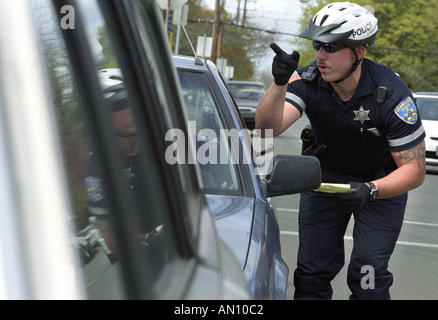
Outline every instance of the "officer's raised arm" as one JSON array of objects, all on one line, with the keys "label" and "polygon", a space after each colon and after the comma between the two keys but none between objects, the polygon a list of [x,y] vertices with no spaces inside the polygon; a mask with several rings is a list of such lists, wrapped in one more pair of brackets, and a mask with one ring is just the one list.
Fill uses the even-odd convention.
[{"label": "officer's raised arm", "polygon": [[256,129],[262,129],[261,135],[264,136],[264,129],[273,129],[274,137],[280,134],[285,130],[301,116],[300,112],[290,104],[285,102],[285,98],[287,90],[287,85],[290,78],[294,71],[297,69],[300,56],[298,51],[293,51],[293,54],[288,54],[281,49],[277,44],[273,43],[269,46],[276,54],[273,60],[272,67],[272,72],[274,79],[274,81],[265,94],[258,106],[256,116]]}]

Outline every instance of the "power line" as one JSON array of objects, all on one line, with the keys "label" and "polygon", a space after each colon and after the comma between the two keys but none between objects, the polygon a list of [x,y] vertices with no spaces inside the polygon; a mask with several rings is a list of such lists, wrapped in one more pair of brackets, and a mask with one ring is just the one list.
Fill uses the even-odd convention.
[{"label": "power line", "polygon": [[[278,34],[291,36],[295,36],[299,37],[299,35],[294,33],[283,32],[274,30],[270,30],[261,28],[243,25],[237,24],[233,22],[226,22],[220,21],[221,26],[222,25],[228,25],[240,28],[249,29],[251,30],[265,32],[271,34]],[[213,20],[201,19],[191,19],[187,22],[194,23],[206,23],[213,24],[214,22]]]},{"label": "power line", "polygon": [[[255,27],[250,26],[242,25],[232,22],[226,22],[220,21],[220,25],[228,25],[240,28],[258,31],[264,32],[270,34],[284,35],[291,36],[299,37],[299,35],[295,33],[291,33],[273,30],[271,30]],[[432,55],[437,55],[438,57],[438,52],[418,50],[395,48],[380,46],[373,45],[373,46],[367,49],[371,50],[376,49],[383,50],[403,52],[411,54]],[[187,22],[194,23],[208,23],[213,24],[214,22],[213,20],[201,19],[192,19]]]},{"label": "power line", "polygon": [[395,48],[380,46],[373,45],[373,46],[368,49],[370,50],[377,49],[381,50],[396,51],[414,54],[431,55],[438,55],[438,52],[425,51],[419,50],[403,49],[399,48]]}]

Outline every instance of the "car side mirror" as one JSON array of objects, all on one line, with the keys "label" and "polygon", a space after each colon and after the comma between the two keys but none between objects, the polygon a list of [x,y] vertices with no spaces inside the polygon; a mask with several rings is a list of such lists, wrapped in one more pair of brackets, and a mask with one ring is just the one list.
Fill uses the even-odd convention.
[{"label": "car side mirror", "polygon": [[312,156],[290,155],[276,155],[273,159],[273,164],[272,171],[263,180],[265,189],[266,197],[272,197],[284,195],[295,194],[308,191],[312,191],[321,186],[321,170],[318,158]]}]

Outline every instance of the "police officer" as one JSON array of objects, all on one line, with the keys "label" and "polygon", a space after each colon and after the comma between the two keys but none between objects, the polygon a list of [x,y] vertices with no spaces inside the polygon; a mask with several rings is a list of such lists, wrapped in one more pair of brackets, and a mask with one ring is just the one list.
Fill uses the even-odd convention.
[{"label": "police officer", "polygon": [[[148,205],[145,201],[144,193],[148,192],[148,188],[144,185],[145,177],[147,173],[147,164],[141,161],[140,145],[134,116],[128,102],[128,94],[124,84],[120,69],[102,69],[98,73],[103,90],[105,101],[110,111],[110,115],[119,150],[124,173],[126,177],[126,186],[129,190],[134,200],[136,210],[141,216],[143,224],[141,227],[146,234],[152,231],[160,223],[150,221],[151,216],[147,214]],[[115,258],[109,254],[116,254],[117,252],[114,240],[107,197],[105,192],[99,163],[93,154],[91,154],[85,173],[85,187],[88,199],[88,207],[89,213],[95,222],[102,234],[108,249],[106,253],[110,255],[110,259]]]},{"label": "police officer", "polygon": [[353,234],[354,243],[347,278],[352,299],[390,299],[389,290],[394,278],[388,270],[388,263],[394,249],[401,228],[407,200],[407,192],[421,185],[425,176],[425,152],[424,141],[425,133],[411,92],[398,76],[387,67],[364,58],[365,48],[373,44],[378,30],[377,19],[370,12],[359,5],[347,2],[340,2],[327,5],[316,14],[300,36],[312,40],[317,59],[308,66],[298,69],[299,53],[287,54],[275,44],[270,45],[276,54],[272,66],[274,81],[259,104],[256,116],[256,129],[273,129],[275,136],[282,133],[306,112],[312,129],[316,147],[324,146],[324,152],[318,154],[321,166],[323,182],[349,184],[351,189],[338,193],[309,192],[301,194],[299,213],[299,243],[297,267],[294,273],[295,299],[330,299],[332,295],[331,281],[344,266],[344,235],[352,213],[355,223]]}]

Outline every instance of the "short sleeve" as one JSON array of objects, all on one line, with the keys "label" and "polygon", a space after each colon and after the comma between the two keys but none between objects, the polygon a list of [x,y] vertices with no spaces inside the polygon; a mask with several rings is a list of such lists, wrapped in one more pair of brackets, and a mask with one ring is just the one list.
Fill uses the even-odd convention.
[{"label": "short sleeve", "polygon": [[305,83],[303,79],[302,79],[299,74],[296,70],[292,75],[288,83],[287,91],[285,100],[295,106],[299,110],[302,115],[306,108],[305,95]]},{"label": "short sleeve", "polygon": [[405,150],[413,147],[422,141],[425,137],[425,133],[417,107],[411,94],[405,94],[391,106],[387,108],[385,113],[386,123],[386,134],[390,150],[392,152]]}]

